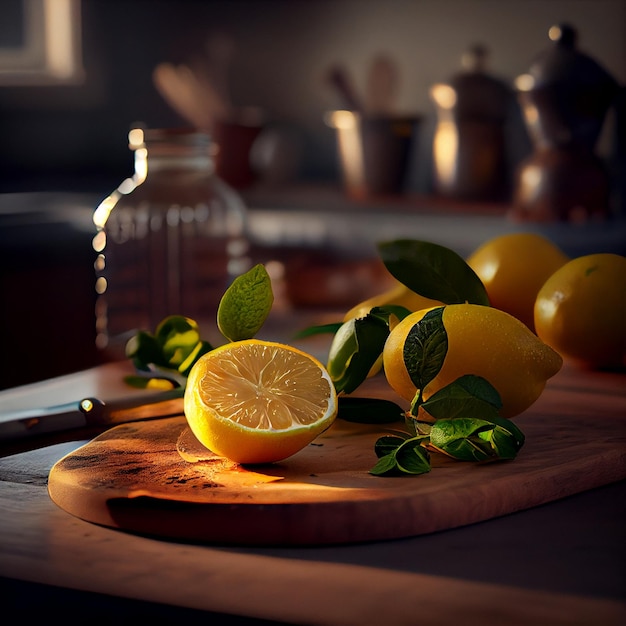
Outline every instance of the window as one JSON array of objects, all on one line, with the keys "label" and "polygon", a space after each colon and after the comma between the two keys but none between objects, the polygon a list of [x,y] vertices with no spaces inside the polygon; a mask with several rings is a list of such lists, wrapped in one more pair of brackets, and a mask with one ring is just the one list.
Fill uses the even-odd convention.
[{"label": "window", "polygon": [[82,82],[84,75],[82,63],[80,6],[80,0],[1,0],[0,5],[0,77],[0,86],[76,84]]}]

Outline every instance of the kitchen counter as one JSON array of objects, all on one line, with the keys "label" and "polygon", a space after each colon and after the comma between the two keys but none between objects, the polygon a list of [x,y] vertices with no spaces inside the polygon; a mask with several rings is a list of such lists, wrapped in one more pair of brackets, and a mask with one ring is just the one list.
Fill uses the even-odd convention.
[{"label": "kitchen counter", "polygon": [[[130,622],[139,618],[161,624],[183,619],[215,619],[224,624],[504,624],[560,624],[619,625],[626,621],[626,535],[623,523],[626,512],[626,483],[620,469],[607,483],[579,492],[574,480],[563,486],[569,497],[470,525],[418,536],[345,545],[273,547],[243,547],[171,540],[139,535],[77,519],[51,501],[46,488],[50,469],[58,460],[86,443],[95,433],[79,433],[71,441],[52,438],[15,448],[0,447],[0,584],[5,612],[14,609],[24,618],[47,613],[77,624],[100,617],[103,623]],[[128,392],[121,380],[129,364],[113,363],[58,378],[0,392],[2,410],[40,406],[90,395],[114,397]],[[602,419],[622,419],[626,392],[622,374],[595,375],[581,388],[587,400],[581,411],[601,405]],[[603,425],[590,416],[589,436]]]}]

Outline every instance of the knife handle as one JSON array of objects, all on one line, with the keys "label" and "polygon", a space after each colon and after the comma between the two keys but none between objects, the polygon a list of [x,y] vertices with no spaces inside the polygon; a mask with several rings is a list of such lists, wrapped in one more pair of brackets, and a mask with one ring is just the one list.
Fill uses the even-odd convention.
[{"label": "knife handle", "polygon": [[182,400],[185,389],[178,387],[167,391],[160,391],[156,394],[148,396],[142,395],[121,398],[107,402],[95,397],[87,397],[80,401],[79,406],[80,411],[85,415],[87,426],[110,426],[126,422],[179,415],[183,414]]}]

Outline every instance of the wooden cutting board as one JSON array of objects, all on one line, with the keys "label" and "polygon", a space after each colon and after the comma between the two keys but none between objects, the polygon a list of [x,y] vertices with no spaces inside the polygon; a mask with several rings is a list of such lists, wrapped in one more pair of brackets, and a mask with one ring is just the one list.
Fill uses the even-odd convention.
[{"label": "wooden cutting board", "polygon": [[[372,446],[387,426],[357,425],[340,420],[304,450],[280,463],[247,469],[201,451],[182,417],[120,425],[108,431],[58,461],[49,474],[49,495],[58,506],[81,519],[113,528],[167,538],[223,544],[256,545],[319,545],[391,539],[440,531],[505,515],[626,478],[626,374],[594,373],[565,368],[550,381],[540,399],[515,421],[526,434],[526,442],[515,461],[484,464],[463,463],[433,454],[433,470],[424,476],[376,477],[367,472],[376,461]],[[360,394],[395,399],[382,380],[373,380]]]}]

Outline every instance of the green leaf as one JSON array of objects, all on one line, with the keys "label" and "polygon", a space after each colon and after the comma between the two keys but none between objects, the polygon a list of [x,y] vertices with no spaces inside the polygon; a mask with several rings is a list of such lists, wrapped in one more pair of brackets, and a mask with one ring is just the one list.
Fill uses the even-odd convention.
[{"label": "green leaf", "polygon": [[330,323],[321,325],[316,325],[308,327],[299,331],[294,335],[294,339],[299,339],[322,334],[335,334],[339,329],[342,326],[343,322],[338,322],[334,323]]},{"label": "green leaf", "polygon": [[492,429],[479,432],[478,436],[489,443],[497,458],[503,460],[511,460],[515,458],[521,446],[513,434],[497,425]]},{"label": "green leaf", "polygon": [[430,454],[421,444],[429,439],[426,437],[409,437],[403,434],[402,436],[384,436],[378,439],[375,445],[375,451],[379,459],[369,473],[376,475],[393,474],[422,474],[430,471]]},{"label": "green leaf", "polygon": [[140,371],[150,371],[156,367],[180,372],[189,370],[188,365],[194,356],[212,349],[211,345],[200,340],[199,328],[195,320],[181,316],[175,315],[164,318],[158,325],[154,335],[142,330],[137,332],[126,344],[126,355]]},{"label": "green leaf", "polygon": [[169,366],[167,360],[164,356],[160,345],[156,338],[151,334],[145,331],[138,331],[135,335],[128,340],[125,349],[126,356],[133,361],[134,366],[140,370],[147,370],[150,364],[155,364],[163,366]]},{"label": "green leaf", "polygon": [[525,435],[512,421],[500,416],[498,412],[502,405],[499,393],[486,379],[473,375],[465,375],[439,390],[420,405],[424,410],[435,419],[455,419],[462,418],[483,420],[495,425],[506,432],[512,439],[517,449],[521,448],[525,441]]},{"label": "green leaf", "polygon": [[439,420],[431,427],[430,441],[433,446],[456,459],[466,461],[484,461],[496,457],[489,442],[483,437],[478,436],[482,432],[494,429],[495,425],[485,420],[465,418]]},{"label": "green leaf", "polygon": [[214,349],[212,345],[205,341],[199,341],[183,362],[179,365],[178,370],[183,376],[187,377],[193,367],[200,357]]},{"label": "green leaf", "polygon": [[200,333],[198,325],[195,321],[187,317],[174,315],[164,318],[159,324],[155,332],[155,336],[157,341],[160,346],[165,362],[169,367],[177,369],[195,349],[200,340]]},{"label": "green leaf", "polygon": [[217,311],[217,322],[220,332],[230,341],[237,341],[253,338],[263,325],[272,308],[273,302],[273,294],[271,280],[263,264],[257,264],[245,273],[235,278],[222,297]]},{"label": "green leaf", "polygon": [[423,296],[446,304],[467,303],[490,305],[485,287],[477,275],[461,256],[449,248],[430,242],[406,239],[399,239],[391,241],[379,243],[378,248],[381,259],[392,275],[410,289]]},{"label": "green leaf", "polygon": [[379,307],[374,307],[370,310],[369,314],[373,316],[378,317],[388,322],[391,315],[396,316],[400,320],[404,319],[407,316],[413,312],[404,306],[391,304]]},{"label": "green leaf", "polygon": [[365,398],[350,396],[339,396],[338,401],[338,412],[337,417],[350,422],[371,424],[378,423],[392,423],[404,420],[404,412],[400,406],[393,402],[388,400],[377,398]]},{"label": "green leaf", "polygon": [[498,417],[498,409],[502,406],[498,391],[483,378],[471,375],[465,375],[439,390],[422,403],[421,407],[435,419],[448,419],[461,417],[486,419]]},{"label": "green leaf", "polygon": [[403,353],[404,362],[408,373],[412,381],[418,390],[422,390],[440,371],[446,356],[448,344],[447,334],[442,321],[444,307],[437,307],[429,312],[409,330],[404,344]]},{"label": "green leaf", "polygon": [[494,386],[483,377],[475,375],[469,374],[458,378],[455,383],[475,397],[482,400],[499,410],[502,408],[502,402],[500,394]]},{"label": "green leaf", "polygon": [[467,461],[504,460],[514,459],[524,443],[522,436],[521,441],[510,422],[501,418],[499,423],[479,419],[467,418],[438,420],[433,426],[430,435],[430,442],[436,448],[457,459]]},{"label": "green leaf", "polygon": [[349,320],[342,325],[333,338],[329,351],[327,369],[334,384],[337,392],[352,393],[359,385],[365,381],[372,367],[382,353],[384,345],[389,333],[389,326],[382,320],[374,316],[368,315],[363,318]]},{"label": "green leaf", "polygon": [[427,450],[420,444],[421,438],[413,438],[406,441],[396,450],[395,457],[398,469],[403,473],[417,475],[429,472],[431,468],[430,461],[430,456]]},{"label": "green leaf", "polygon": [[381,457],[378,461],[369,471],[371,474],[379,476],[387,474],[394,473],[397,471],[397,466],[395,456],[393,453],[386,456]]},{"label": "green leaf", "polygon": [[388,435],[383,436],[378,439],[375,444],[374,449],[377,457],[381,458],[393,453],[406,441],[411,438],[407,435],[403,434],[398,436]]},{"label": "green leaf", "polygon": [[515,443],[514,444],[519,451],[525,442],[525,435],[511,420],[498,416],[496,417],[486,417],[486,421],[490,421],[508,434]]},{"label": "green leaf", "polygon": [[195,362],[204,354],[213,349],[211,344],[200,339],[199,327],[195,320],[180,315],[173,315],[165,318],[159,323],[154,335],[144,331],[139,331],[126,343],[126,356],[132,360],[136,370],[142,374],[135,378],[127,378],[127,384],[136,387],[154,386],[169,381],[176,386],[185,387],[188,375]]}]

